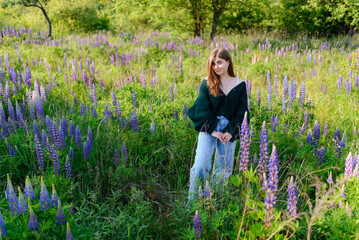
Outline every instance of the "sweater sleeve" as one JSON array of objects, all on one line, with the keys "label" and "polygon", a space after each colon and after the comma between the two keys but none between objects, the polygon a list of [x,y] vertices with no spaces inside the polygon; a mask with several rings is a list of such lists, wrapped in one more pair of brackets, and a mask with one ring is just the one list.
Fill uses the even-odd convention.
[{"label": "sweater sleeve", "polygon": [[227,132],[231,134],[232,136],[232,140],[235,140],[239,138],[240,127],[242,122],[244,118],[245,112],[247,112],[247,118],[248,124],[250,119],[249,114],[248,106],[247,93],[246,86],[245,84],[240,93],[238,104],[237,104],[234,117],[233,117],[229,123],[226,128],[223,129],[223,132]]},{"label": "sweater sleeve", "polygon": [[199,94],[194,104],[191,108],[188,109],[188,116],[193,122],[195,130],[199,131],[203,131],[211,133],[213,132],[217,124],[216,125],[217,118],[214,116],[209,95],[209,92],[206,84],[206,80],[203,80],[199,90]]}]

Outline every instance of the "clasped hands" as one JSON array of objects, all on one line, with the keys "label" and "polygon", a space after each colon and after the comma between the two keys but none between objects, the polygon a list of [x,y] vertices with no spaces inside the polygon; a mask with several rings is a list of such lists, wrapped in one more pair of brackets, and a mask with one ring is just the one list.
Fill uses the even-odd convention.
[{"label": "clasped hands", "polygon": [[224,133],[216,131],[213,131],[211,135],[212,136],[218,138],[222,143],[223,144],[229,142],[232,137],[232,135],[230,133],[226,132]]}]

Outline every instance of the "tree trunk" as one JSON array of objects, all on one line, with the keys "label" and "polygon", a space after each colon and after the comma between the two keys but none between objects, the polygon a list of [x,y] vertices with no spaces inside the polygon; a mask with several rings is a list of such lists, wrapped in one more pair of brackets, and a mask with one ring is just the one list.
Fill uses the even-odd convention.
[{"label": "tree trunk", "polygon": [[212,26],[211,37],[210,35],[211,39],[212,40],[213,40],[215,36],[216,30],[217,25],[220,14],[220,12],[218,11],[214,11],[213,18]]},{"label": "tree trunk", "polygon": [[40,8],[44,15],[48,23],[48,27],[49,31],[48,36],[50,38],[52,38],[52,29],[50,20],[44,8],[42,7],[40,7]]}]

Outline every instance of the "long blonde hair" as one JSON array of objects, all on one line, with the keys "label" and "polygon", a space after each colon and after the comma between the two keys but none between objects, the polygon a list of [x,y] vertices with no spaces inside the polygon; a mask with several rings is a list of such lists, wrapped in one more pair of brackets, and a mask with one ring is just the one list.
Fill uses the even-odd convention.
[{"label": "long blonde hair", "polygon": [[220,96],[219,87],[219,86],[221,82],[220,76],[215,73],[212,67],[212,65],[216,57],[218,57],[227,61],[229,61],[228,71],[228,75],[232,77],[235,77],[234,73],[232,60],[230,54],[226,49],[222,48],[215,48],[211,53],[207,62],[207,78],[206,82],[208,87],[211,94],[216,97]]}]

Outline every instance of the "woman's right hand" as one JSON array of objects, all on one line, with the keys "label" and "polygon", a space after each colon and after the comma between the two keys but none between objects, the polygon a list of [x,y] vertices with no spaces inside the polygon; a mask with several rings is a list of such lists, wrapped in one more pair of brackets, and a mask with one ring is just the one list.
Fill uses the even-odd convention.
[{"label": "woman's right hand", "polygon": [[223,133],[222,132],[214,131],[213,131],[211,135],[212,136],[218,138],[222,143],[223,139]]}]

